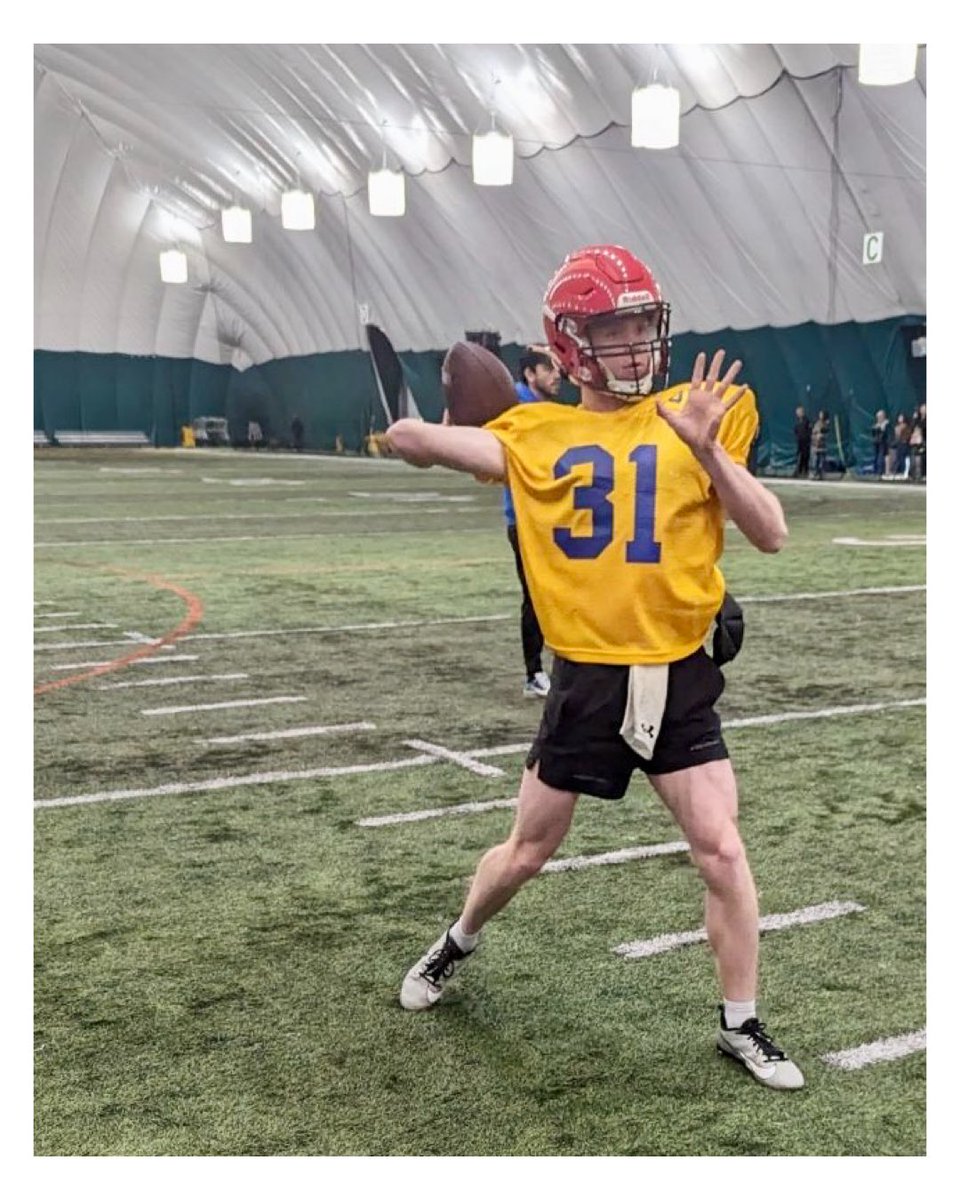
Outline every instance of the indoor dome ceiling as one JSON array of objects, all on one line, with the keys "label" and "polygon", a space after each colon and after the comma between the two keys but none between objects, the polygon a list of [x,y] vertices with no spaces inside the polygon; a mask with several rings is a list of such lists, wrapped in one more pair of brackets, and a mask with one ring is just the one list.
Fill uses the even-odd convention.
[{"label": "indoor dome ceiling", "polygon": [[[650,263],[673,305],[675,331],[874,319],[925,311],[925,54],[920,50],[917,81],[891,88],[858,85],[855,45],[182,45],[36,46],[35,159],[36,347],[196,358],[236,364],[363,346],[361,305],[401,349],[443,348],[469,329],[497,329],[505,341],[537,340],[543,284],[568,250],[591,241],[620,241]],[[630,147],[630,91],[654,78],[681,89],[680,147],[659,152]],[[516,141],[515,181],[508,187],[480,187],[471,182],[471,136],[490,127],[490,113]],[[367,208],[366,174],[381,162],[407,173],[406,215],[373,218]],[[280,227],[280,193],[297,183],[318,195],[317,229],[294,233]],[[252,246],[224,243],[218,211],[236,200],[254,210]],[[157,253],[177,243],[187,253],[191,280],[185,287],[160,283]],[[863,235],[885,232],[883,265],[861,265]]]}]

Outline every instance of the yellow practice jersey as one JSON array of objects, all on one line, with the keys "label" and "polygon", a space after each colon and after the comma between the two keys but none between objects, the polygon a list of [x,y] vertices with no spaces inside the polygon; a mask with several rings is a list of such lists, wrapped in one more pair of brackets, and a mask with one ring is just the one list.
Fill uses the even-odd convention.
[{"label": "yellow practice jersey", "polygon": [[[724,512],[705,470],[657,411],[656,400],[682,404],[688,383],[607,413],[550,402],[518,405],[484,426],[505,445],[508,481],[516,508],[518,536],[529,588],[547,644],[557,653],[574,661],[622,664],[671,662],[687,656],[701,646],[723,598],[725,582],[717,564],[724,545]],[[734,462],[744,465],[758,425],[755,397],[749,389],[724,417],[717,438]]]}]

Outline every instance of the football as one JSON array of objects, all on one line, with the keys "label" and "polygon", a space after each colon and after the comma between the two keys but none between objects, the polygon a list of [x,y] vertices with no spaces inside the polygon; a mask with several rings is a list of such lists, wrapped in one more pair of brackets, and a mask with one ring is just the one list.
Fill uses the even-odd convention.
[{"label": "football", "polygon": [[513,380],[506,366],[492,353],[475,342],[458,341],[448,350],[442,365],[441,377],[450,423],[463,426],[481,426],[518,403]]}]

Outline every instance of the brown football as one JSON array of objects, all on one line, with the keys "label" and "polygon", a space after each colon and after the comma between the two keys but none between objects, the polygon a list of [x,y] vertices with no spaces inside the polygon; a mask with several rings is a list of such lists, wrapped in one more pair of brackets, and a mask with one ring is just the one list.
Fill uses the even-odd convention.
[{"label": "brown football", "polygon": [[511,376],[507,368],[495,355],[476,343],[459,341],[448,350],[442,365],[442,383],[451,424],[465,426],[481,426],[519,402]]}]

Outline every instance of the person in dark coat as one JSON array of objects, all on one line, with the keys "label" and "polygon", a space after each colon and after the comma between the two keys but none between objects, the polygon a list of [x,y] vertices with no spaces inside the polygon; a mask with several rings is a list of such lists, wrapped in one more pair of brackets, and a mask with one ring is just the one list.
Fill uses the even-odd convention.
[{"label": "person in dark coat", "polygon": [[874,454],[874,474],[879,477],[884,474],[886,457],[890,447],[890,423],[884,410],[877,410],[875,422],[871,430]]},{"label": "person in dark coat", "polygon": [[797,450],[797,454],[794,477],[806,477],[809,472],[809,467],[812,431],[811,423],[802,406],[798,406],[795,411],[795,418],[794,433]]}]

